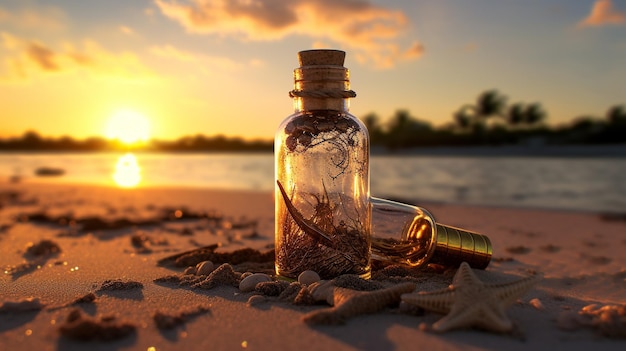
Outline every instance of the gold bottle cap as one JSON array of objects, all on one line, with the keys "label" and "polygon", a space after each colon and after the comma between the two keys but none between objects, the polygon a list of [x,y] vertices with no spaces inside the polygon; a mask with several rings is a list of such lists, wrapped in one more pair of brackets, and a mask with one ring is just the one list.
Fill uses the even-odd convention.
[{"label": "gold bottle cap", "polygon": [[472,268],[481,269],[485,269],[490,262],[492,254],[492,247],[491,242],[487,236],[477,233],[436,223],[436,246],[432,258],[428,263],[434,263],[446,266],[457,267],[464,261],[468,263]]}]

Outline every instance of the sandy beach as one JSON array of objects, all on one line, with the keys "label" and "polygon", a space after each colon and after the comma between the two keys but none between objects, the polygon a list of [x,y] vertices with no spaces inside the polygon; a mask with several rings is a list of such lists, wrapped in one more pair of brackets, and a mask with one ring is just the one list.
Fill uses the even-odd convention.
[{"label": "sandy beach", "polygon": [[[155,350],[304,350],[315,349],[342,350],[561,350],[624,350],[626,346],[626,254],[626,219],[625,215],[435,204],[423,204],[439,222],[489,235],[493,245],[493,259],[487,270],[474,272],[484,282],[509,282],[537,273],[544,278],[506,311],[514,325],[513,332],[497,333],[472,328],[435,333],[420,327],[437,321],[443,314],[392,305],[374,313],[355,316],[338,325],[313,325],[303,322],[304,315],[330,307],[324,303],[296,303],[271,292],[269,288],[246,292],[225,281],[203,288],[181,284],[187,266],[181,261],[163,259],[180,253],[216,244],[215,253],[230,253],[249,248],[263,255],[255,262],[223,254],[236,272],[271,272],[272,264],[267,258],[273,247],[274,209],[272,193],[199,189],[149,188],[128,190],[93,186],[1,183],[0,188],[0,288],[0,350],[76,350],[80,349]],[[401,281],[414,283],[418,292],[444,288],[452,281],[454,270],[431,269],[411,277],[373,275],[386,287]]]}]

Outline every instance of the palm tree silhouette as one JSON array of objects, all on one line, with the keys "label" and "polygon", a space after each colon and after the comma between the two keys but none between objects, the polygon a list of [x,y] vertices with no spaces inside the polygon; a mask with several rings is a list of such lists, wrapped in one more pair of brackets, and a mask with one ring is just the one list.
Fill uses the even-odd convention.
[{"label": "palm tree silhouette", "polygon": [[504,110],[506,106],[506,96],[500,94],[496,89],[486,91],[479,95],[475,104],[464,104],[454,115],[456,121],[459,126],[464,129],[470,128],[475,132],[485,131],[489,119],[493,117],[504,117]]},{"label": "palm tree silhouette", "polygon": [[546,118],[547,114],[539,103],[533,103],[528,105],[521,103],[515,103],[509,107],[508,113],[505,117],[509,125],[514,128],[521,126],[530,127],[534,126],[542,122]]}]

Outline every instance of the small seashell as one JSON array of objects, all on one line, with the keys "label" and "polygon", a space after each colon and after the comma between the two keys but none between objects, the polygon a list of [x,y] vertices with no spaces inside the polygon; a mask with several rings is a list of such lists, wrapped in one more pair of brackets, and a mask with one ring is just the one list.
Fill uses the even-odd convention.
[{"label": "small seashell", "polygon": [[314,271],[310,270],[304,270],[298,277],[298,282],[304,285],[309,285],[316,282],[319,282],[321,278],[320,278],[319,274]]},{"label": "small seashell", "polygon": [[195,274],[199,276],[208,276],[215,268],[213,262],[209,261],[205,261],[198,263],[196,266],[196,272]]},{"label": "small seashell", "polygon": [[334,284],[334,280],[324,280],[311,284],[308,289],[314,301],[326,301],[330,305],[334,304],[333,294]]},{"label": "small seashell", "polygon": [[267,299],[265,296],[261,295],[251,295],[247,302],[248,307],[249,306],[255,306],[260,304],[266,301]]},{"label": "small seashell", "polygon": [[183,275],[195,275],[197,271],[197,267],[195,266],[189,266],[184,270]]},{"label": "small seashell", "polygon": [[531,306],[538,310],[543,310],[545,309],[542,303],[538,298],[535,298],[531,300],[530,299],[529,303]]},{"label": "small seashell", "polygon": [[271,278],[267,274],[259,273],[254,274],[250,275],[241,280],[239,287],[240,291],[244,292],[248,292],[253,291],[258,283],[271,281]]}]

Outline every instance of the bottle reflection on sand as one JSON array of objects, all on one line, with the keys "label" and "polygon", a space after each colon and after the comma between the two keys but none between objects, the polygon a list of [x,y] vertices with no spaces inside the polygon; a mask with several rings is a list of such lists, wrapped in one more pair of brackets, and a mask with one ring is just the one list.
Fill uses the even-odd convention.
[{"label": "bottle reflection on sand", "polygon": [[124,188],[131,188],[136,186],[140,183],[141,179],[141,169],[138,163],[136,158],[133,154],[129,152],[119,157],[117,161],[113,175],[113,179],[118,186]]}]

